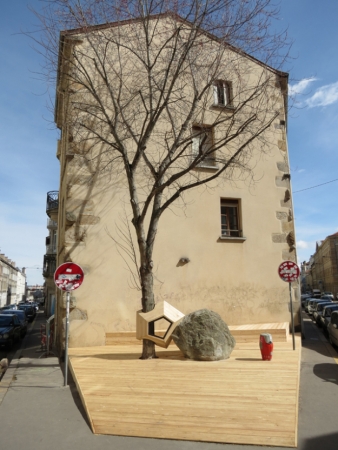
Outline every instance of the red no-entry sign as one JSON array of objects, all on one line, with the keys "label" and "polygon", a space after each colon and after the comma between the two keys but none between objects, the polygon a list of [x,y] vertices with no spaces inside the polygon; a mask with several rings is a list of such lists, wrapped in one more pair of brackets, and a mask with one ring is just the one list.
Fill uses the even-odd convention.
[{"label": "red no-entry sign", "polygon": [[84,274],[82,268],[78,265],[72,262],[68,262],[60,265],[56,270],[54,274],[54,281],[57,287],[63,291],[66,291],[66,319],[65,342],[65,355],[64,378],[64,385],[67,386],[68,366],[68,352],[69,330],[70,301],[70,292],[80,287],[84,279]]},{"label": "red no-entry sign", "polygon": [[296,281],[300,275],[300,270],[297,264],[292,261],[286,261],[279,265],[278,269],[278,273],[280,277],[283,281],[288,282]]},{"label": "red no-entry sign", "polygon": [[293,344],[293,350],[295,350],[295,336],[294,325],[293,308],[292,299],[291,282],[296,281],[300,275],[300,270],[297,264],[292,261],[285,261],[279,265],[278,270],[279,275],[282,280],[289,283],[290,306],[291,320],[291,325]]},{"label": "red no-entry sign", "polygon": [[58,288],[64,291],[71,291],[76,289],[81,286],[84,279],[84,274],[82,268],[78,265],[72,262],[68,262],[60,265],[56,270],[54,274],[54,282]]}]

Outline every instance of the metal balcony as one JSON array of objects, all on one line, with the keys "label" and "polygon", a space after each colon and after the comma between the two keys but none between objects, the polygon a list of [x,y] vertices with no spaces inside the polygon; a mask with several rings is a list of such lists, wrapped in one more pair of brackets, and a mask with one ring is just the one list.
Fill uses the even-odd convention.
[{"label": "metal balcony", "polygon": [[51,220],[53,219],[48,218],[47,221],[47,229],[57,229],[57,221]]},{"label": "metal balcony", "polygon": [[47,214],[54,222],[57,218],[59,202],[59,192],[57,191],[49,191],[47,194],[46,211]]},{"label": "metal balcony", "polygon": [[46,246],[46,255],[52,255],[57,253],[57,246],[52,244]]},{"label": "metal balcony", "polygon": [[43,268],[43,277],[46,278],[53,277],[56,269],[56,255],[50,254],[46,254],[44,255]]}]

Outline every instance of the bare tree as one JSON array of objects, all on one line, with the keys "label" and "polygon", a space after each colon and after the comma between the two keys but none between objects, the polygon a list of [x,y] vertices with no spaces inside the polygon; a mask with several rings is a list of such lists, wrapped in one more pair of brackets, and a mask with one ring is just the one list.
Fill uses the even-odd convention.
[{"label": "bare tree", "polygon": [[[153,280],[153,251],[160,219],[164,211],[184,198],[184,192],[218,179],[251,178],[253,173],[252,153],[268,153],[271,147],[269,126],[284,112],[287,75],[279,70],[288,50],[284,34],[275,34],[270,22],[279,15],[269,0],[52,0],[39,15],[43,31],[36,39],[45,51],[46,73],[50,80],[57,73],[57,110],[63,118],[58,125],[68,134],[68,140],[76,149],[76,155],[95,171],[106,171],[123,176],[129,190],[132,221],[137,237],[139,265],[138,273],[142,292],[142,311],[147,312],[154,308]],[[144,339],[142,359],[155,357],[154,343]]]}]

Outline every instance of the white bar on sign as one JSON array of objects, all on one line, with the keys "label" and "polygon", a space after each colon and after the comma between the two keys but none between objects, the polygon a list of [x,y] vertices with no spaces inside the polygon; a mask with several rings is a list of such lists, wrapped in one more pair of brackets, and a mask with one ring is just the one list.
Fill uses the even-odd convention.
[{"label": "white bar on sign", "polygon": [[58,280],[68,280],[70,281],[79,279],[81,276],[78,274],[71,275],[69,274],[61,274],[58,276]]}]

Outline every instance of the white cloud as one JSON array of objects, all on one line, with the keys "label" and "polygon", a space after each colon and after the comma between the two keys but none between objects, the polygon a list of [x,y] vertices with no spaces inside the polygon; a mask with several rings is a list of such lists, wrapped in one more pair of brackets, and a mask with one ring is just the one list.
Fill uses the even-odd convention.
[{"label": "white cloud", "polygon": [[[301,240],[297,242],[297,248],[300,249],[308,249],[310,245],[310,243],[302,240]],[[311,244],[312,246],[312,241]]]},{"label": "white cloud", "polygon": [[338,82],[336,82],[331,84],[323,86],[316,91],[310,98],[305,101],[305,103],[309,108],[316,107],[327,106],[332,104],[338,101]]},{"label": "white cloud", "polygon": [[298,94],[302,94],[312,82],[316,81],[317,79],[313,77],[309,78],[306,78],[291,86],[290,84],[289,87],[289,94],[290,96],[294,96]]}]

